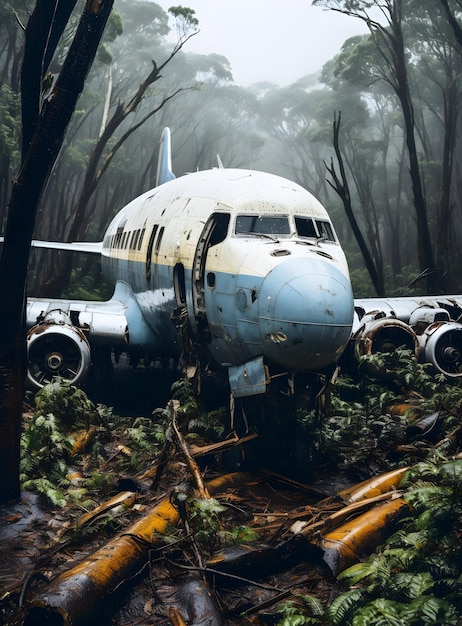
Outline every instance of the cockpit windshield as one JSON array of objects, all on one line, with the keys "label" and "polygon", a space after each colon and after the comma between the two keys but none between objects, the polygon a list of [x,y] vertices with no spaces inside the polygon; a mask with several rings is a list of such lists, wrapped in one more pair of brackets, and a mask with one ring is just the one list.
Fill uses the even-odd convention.
[{"label": "cockpit windshield", "polygon": [[290,235],[290,228],[288,216],[258,215],[238,215],[236,219],[235,234],[251,234],[274,235]]},{"label": "cockpit windshield", "polygon": [[[246,214],[237,216],[235,226],[235,234],[242,235],[258,235],[270,237],[297,235],[302,238],[309,238],[331,242],[336,242],[336,238],[332,225],[328,220],[316,219],[309,217],[295,216],[289,219],[288,215],[253,215]],[[295,230],[293,225],[292,218],[295,222]]]},{"label": "cockpit windshield", "polygon": [[335,242],[336,240],[334,232],[331,223],[325,220],[314,220],[310,218],[295,216],[295,224],[298,236],[320,239],[326,241]]}]

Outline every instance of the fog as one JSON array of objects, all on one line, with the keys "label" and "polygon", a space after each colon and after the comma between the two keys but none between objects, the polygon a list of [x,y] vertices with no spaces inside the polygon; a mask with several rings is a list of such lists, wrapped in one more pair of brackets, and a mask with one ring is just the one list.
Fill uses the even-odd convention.
[{"label": "fog", "polygon": [[[355,34],[366,32],[366,28],[361,21],[332,11],[326,11],[318,7],[313,7],[310,0],[235,0],[231,3],[220,0],[191,0],[184,4],[193,9],[200,24],[200,32],[188,42],[186,50],[203,54],[216,53],[224,55],[230,62],[235,82],[243,86],[262,81],[270,81],[282,86],[292,83],[300,77],[320,70],[323,64],[337,53],[346,39]],[[172,5],[166,0],[159,0],[158,4],[166,10]]]}]

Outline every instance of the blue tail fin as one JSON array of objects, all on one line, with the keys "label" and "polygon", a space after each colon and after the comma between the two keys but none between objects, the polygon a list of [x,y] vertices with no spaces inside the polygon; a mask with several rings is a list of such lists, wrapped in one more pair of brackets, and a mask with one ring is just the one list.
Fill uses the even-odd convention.
[{"label": "blue tail fin", "polygon": [[156,181],[156,186],[160,185],[171,180],[175,179],[175,175],[173,174],[172,167],[171,140],[170,129],[166,126],[163,131],[160,143]]}]

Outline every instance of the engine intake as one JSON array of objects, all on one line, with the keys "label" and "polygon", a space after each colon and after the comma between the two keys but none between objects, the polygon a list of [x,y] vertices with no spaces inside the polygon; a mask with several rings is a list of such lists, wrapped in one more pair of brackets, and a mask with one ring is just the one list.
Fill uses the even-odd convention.
[{"label": "engine intake", "polygon": [[27,334],[27,385],[33,390],[38,390],[50,382],[55,377],[60,377],[72,384],[79,386],[83,384],[88,374],[91,364],[91,350],[87,339],[81,330],[71,324],[69,318],[61,312],[53,311],[46,316],[42,322],[30,328]]},{"label": "engine intake", "polygon": [[462,376],[462,324],[455,322],[436,322],[426,327],[422,334],[418,336],[421,349],[421,361],[431,363],[438,372],[453,378]]},{"label": "engine intake", "polygon": [[405,323],[395,318],[385,317],[368,320],[357,330],[354,336],[354,352],[355,356],[358,360],[363,356],[379,353],[390,353],[401,347],[411,350],[418,359],[420,352],[420,345],[416,333]]}]

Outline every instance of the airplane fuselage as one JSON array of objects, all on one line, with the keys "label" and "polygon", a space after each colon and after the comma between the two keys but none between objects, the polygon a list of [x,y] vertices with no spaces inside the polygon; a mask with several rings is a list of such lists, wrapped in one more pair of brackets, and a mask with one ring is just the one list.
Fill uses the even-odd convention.
[{"label": "airplane fuselage", "polygon": [[326,210],[308,191],[288,180],[271,174],[248,170],[218,168],[175,178],[171,170],[170,133],[165,128],[161,144],[158,172],[159,185],[123,207],[111,222],[101,243],[71,243],[33,242],[37,246],[100,253],[105,277],[114,284],[114,294],[108,302],[93,302],[28,298],[27,312],[28,340],[28,381],[32,388],[39,388],[58,375],[75,384],[83,384],[96,355],[100,352],[129,353],[133,363],[165,357],[183,357],[183,363],[214,363],[227,369],[231,391],[236,397],[264,393],[273,376],[326,372],[337,364],[348,343],[356,359],[376,351],[389,351],[403,345],[448,377],[462,376],[462,298],[458,296],[354,301],[346,259]]},{"label": "airplane fuselage", "polygon": [[144,330],[140,338],[130,328],[130,343],[164,356],[182,352],[186,323],[189,338],[208,351],[210,357],[224,367],[240,366],[260,357],[278,367],[296,371],[318,371],[336,360],[349,340],[353,317],[353,299],[346,260],[326,211],[316,199],[300,186],[274,175],[244,170],[217,169],[188,175],[164,184],[134,200],[118,213],[108,228],[103,241],[102,258],[104,274],[115,283],[123,281],[130,285],[151,334],[148,340]]}]

